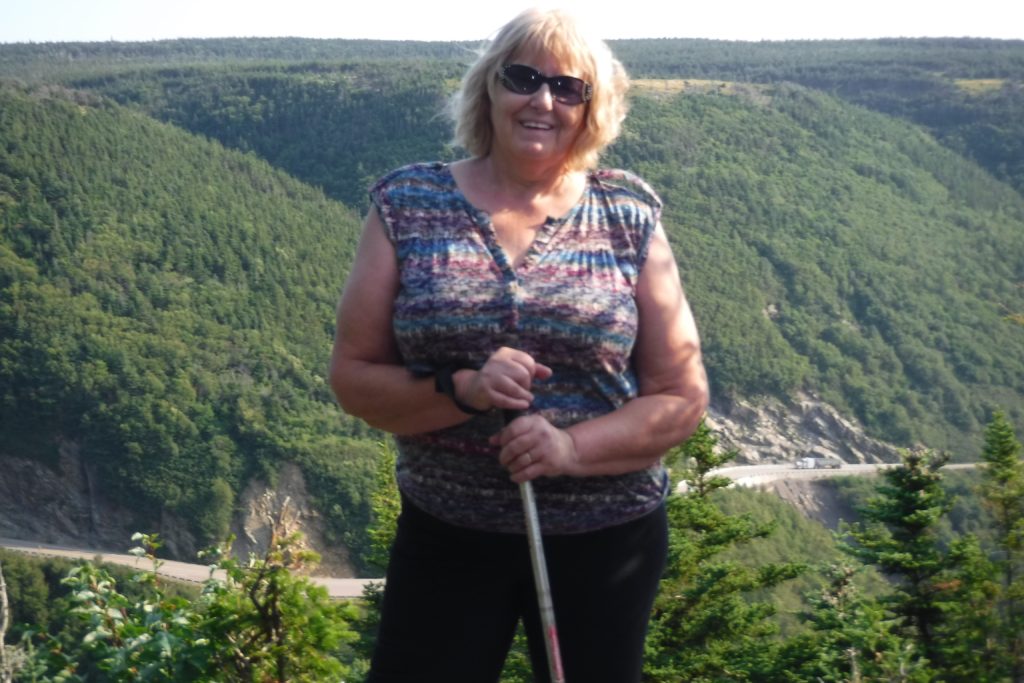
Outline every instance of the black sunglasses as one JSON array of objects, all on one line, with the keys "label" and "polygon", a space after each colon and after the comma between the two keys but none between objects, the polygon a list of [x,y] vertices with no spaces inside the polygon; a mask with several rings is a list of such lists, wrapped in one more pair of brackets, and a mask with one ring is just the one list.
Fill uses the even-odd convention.
[{"label": "black sunglasses", "polygon": [[537,92],[542,84],[547,84],[554,99],[562,104],[571,105],[577,105],[588,101],[592,98],[593,90],[592,85],[578,78],[564,75],[547,77],[531,67],[518,64],[507,64],[502,66],[498,76],[503,85],[509,90],[518,94],[528,95]]}]

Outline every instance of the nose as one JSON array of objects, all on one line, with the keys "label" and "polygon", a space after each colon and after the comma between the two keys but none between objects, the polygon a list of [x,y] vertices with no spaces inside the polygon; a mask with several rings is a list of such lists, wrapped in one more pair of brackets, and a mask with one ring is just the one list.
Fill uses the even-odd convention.
[{"label": "nose", "polygon": [[554,99],[551,93],[550,87],[547,83],[543,83],[540,87],[531,97],[531,106],[539,109],[550,110],[553,106]]}]

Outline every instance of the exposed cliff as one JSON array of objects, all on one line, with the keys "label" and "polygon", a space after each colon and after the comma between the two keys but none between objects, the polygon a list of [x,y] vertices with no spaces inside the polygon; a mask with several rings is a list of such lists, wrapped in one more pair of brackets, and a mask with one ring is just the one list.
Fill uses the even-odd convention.
[{"label": "exposed cliff", "polygon": [[191,548],[190,539],[182,538],[169,529],[152,530],[135,528],[135,511],[117,505],[109,496],[104,495],[101,482],[81,455],[77,443],[66,441],[60,444],[58,461],[51,466],[38,461],[20,458],[10,453],[0,452],[0,535],[27,540],[124,551],[134,531],[157,531],[167,539],[168,550],[176,555],[187,553]]},{"label": "exposed cliff", "polygon": [[839,497],[834,482],[827,480],[813,480],[801,479],[787,480],[783,479],[774,481],[762,487],[764,491],[776,494],[783,500],[792,505],[806,517],[819,523],[831,530],[837,530],[840,521],[853,522],[859,519],[857,512],[846,502]]},{"label": "exposed cliff", "polygon": [[784,404],[776,399],[766,399],[756,403],[742,399],[714,404],[709,412],[708,425],[718,437],[720,448],[738,450],[737,464],[762,464],[791,462],[800,457],[812,453],[836,457],[848,463],[872,463],[898,461],[898,448],[868,436],[861,427],[838,413],[833,407],[808,394],[800,394],[789,403]]},{"label": "exposed cliff", "polygon": [[[74,442],[63,442],[59,450],[59,461],[53,466],[0,452],[0,536],[43,543],[124,553],[131,545],[130,537],[137,531],[160,534],[168,558],[195,562],[197,552],[202,549],[184,521],[169,514],[161,514],[156,528],[142,520],[152,518],[118,503],[105,489]],[[301,470],[293,464],[287,463],[281,467],[275,489],[262,481],[252,480],[239,497],[232,532],[236,538],[233,552],[241,558],[265,552],[271,536],[271,527],[277,523],[280,533],[302,532],[307,546],[321,554],[322,562],[314,573],[339,577],[356,576],[346,548],[329,545],[324,541],[323,520],[311,504]]]}]

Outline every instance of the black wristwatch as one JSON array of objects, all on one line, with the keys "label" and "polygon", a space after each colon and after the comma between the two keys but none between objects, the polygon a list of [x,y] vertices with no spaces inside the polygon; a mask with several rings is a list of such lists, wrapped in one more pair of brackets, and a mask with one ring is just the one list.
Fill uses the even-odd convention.
[{"label": "black wristwatch", "polygon": [[482,415],[490,411],[483,410],[479,410],[460,401],[456,395],[453,374],[459,370],[464,369],[474,369],[465,365],[451,364],[442,367],[435,372],[435,388],[436,392],[448,396],[459,410],[470,415]]}]

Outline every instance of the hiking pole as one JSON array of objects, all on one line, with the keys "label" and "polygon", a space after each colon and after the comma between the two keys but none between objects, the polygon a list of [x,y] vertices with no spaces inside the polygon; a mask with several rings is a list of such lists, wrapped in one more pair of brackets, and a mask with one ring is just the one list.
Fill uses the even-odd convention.
[{"label": "hiking pole", "polygon": [[[561,659],[552,598],[544,552],[538,512],[531,482],[526,481],[519,484],[526,524],[527,536],[544,640],[551,683],[565,683]],[[522,414],[520,410],[503,410],[505,424],[509,423]]]}]

